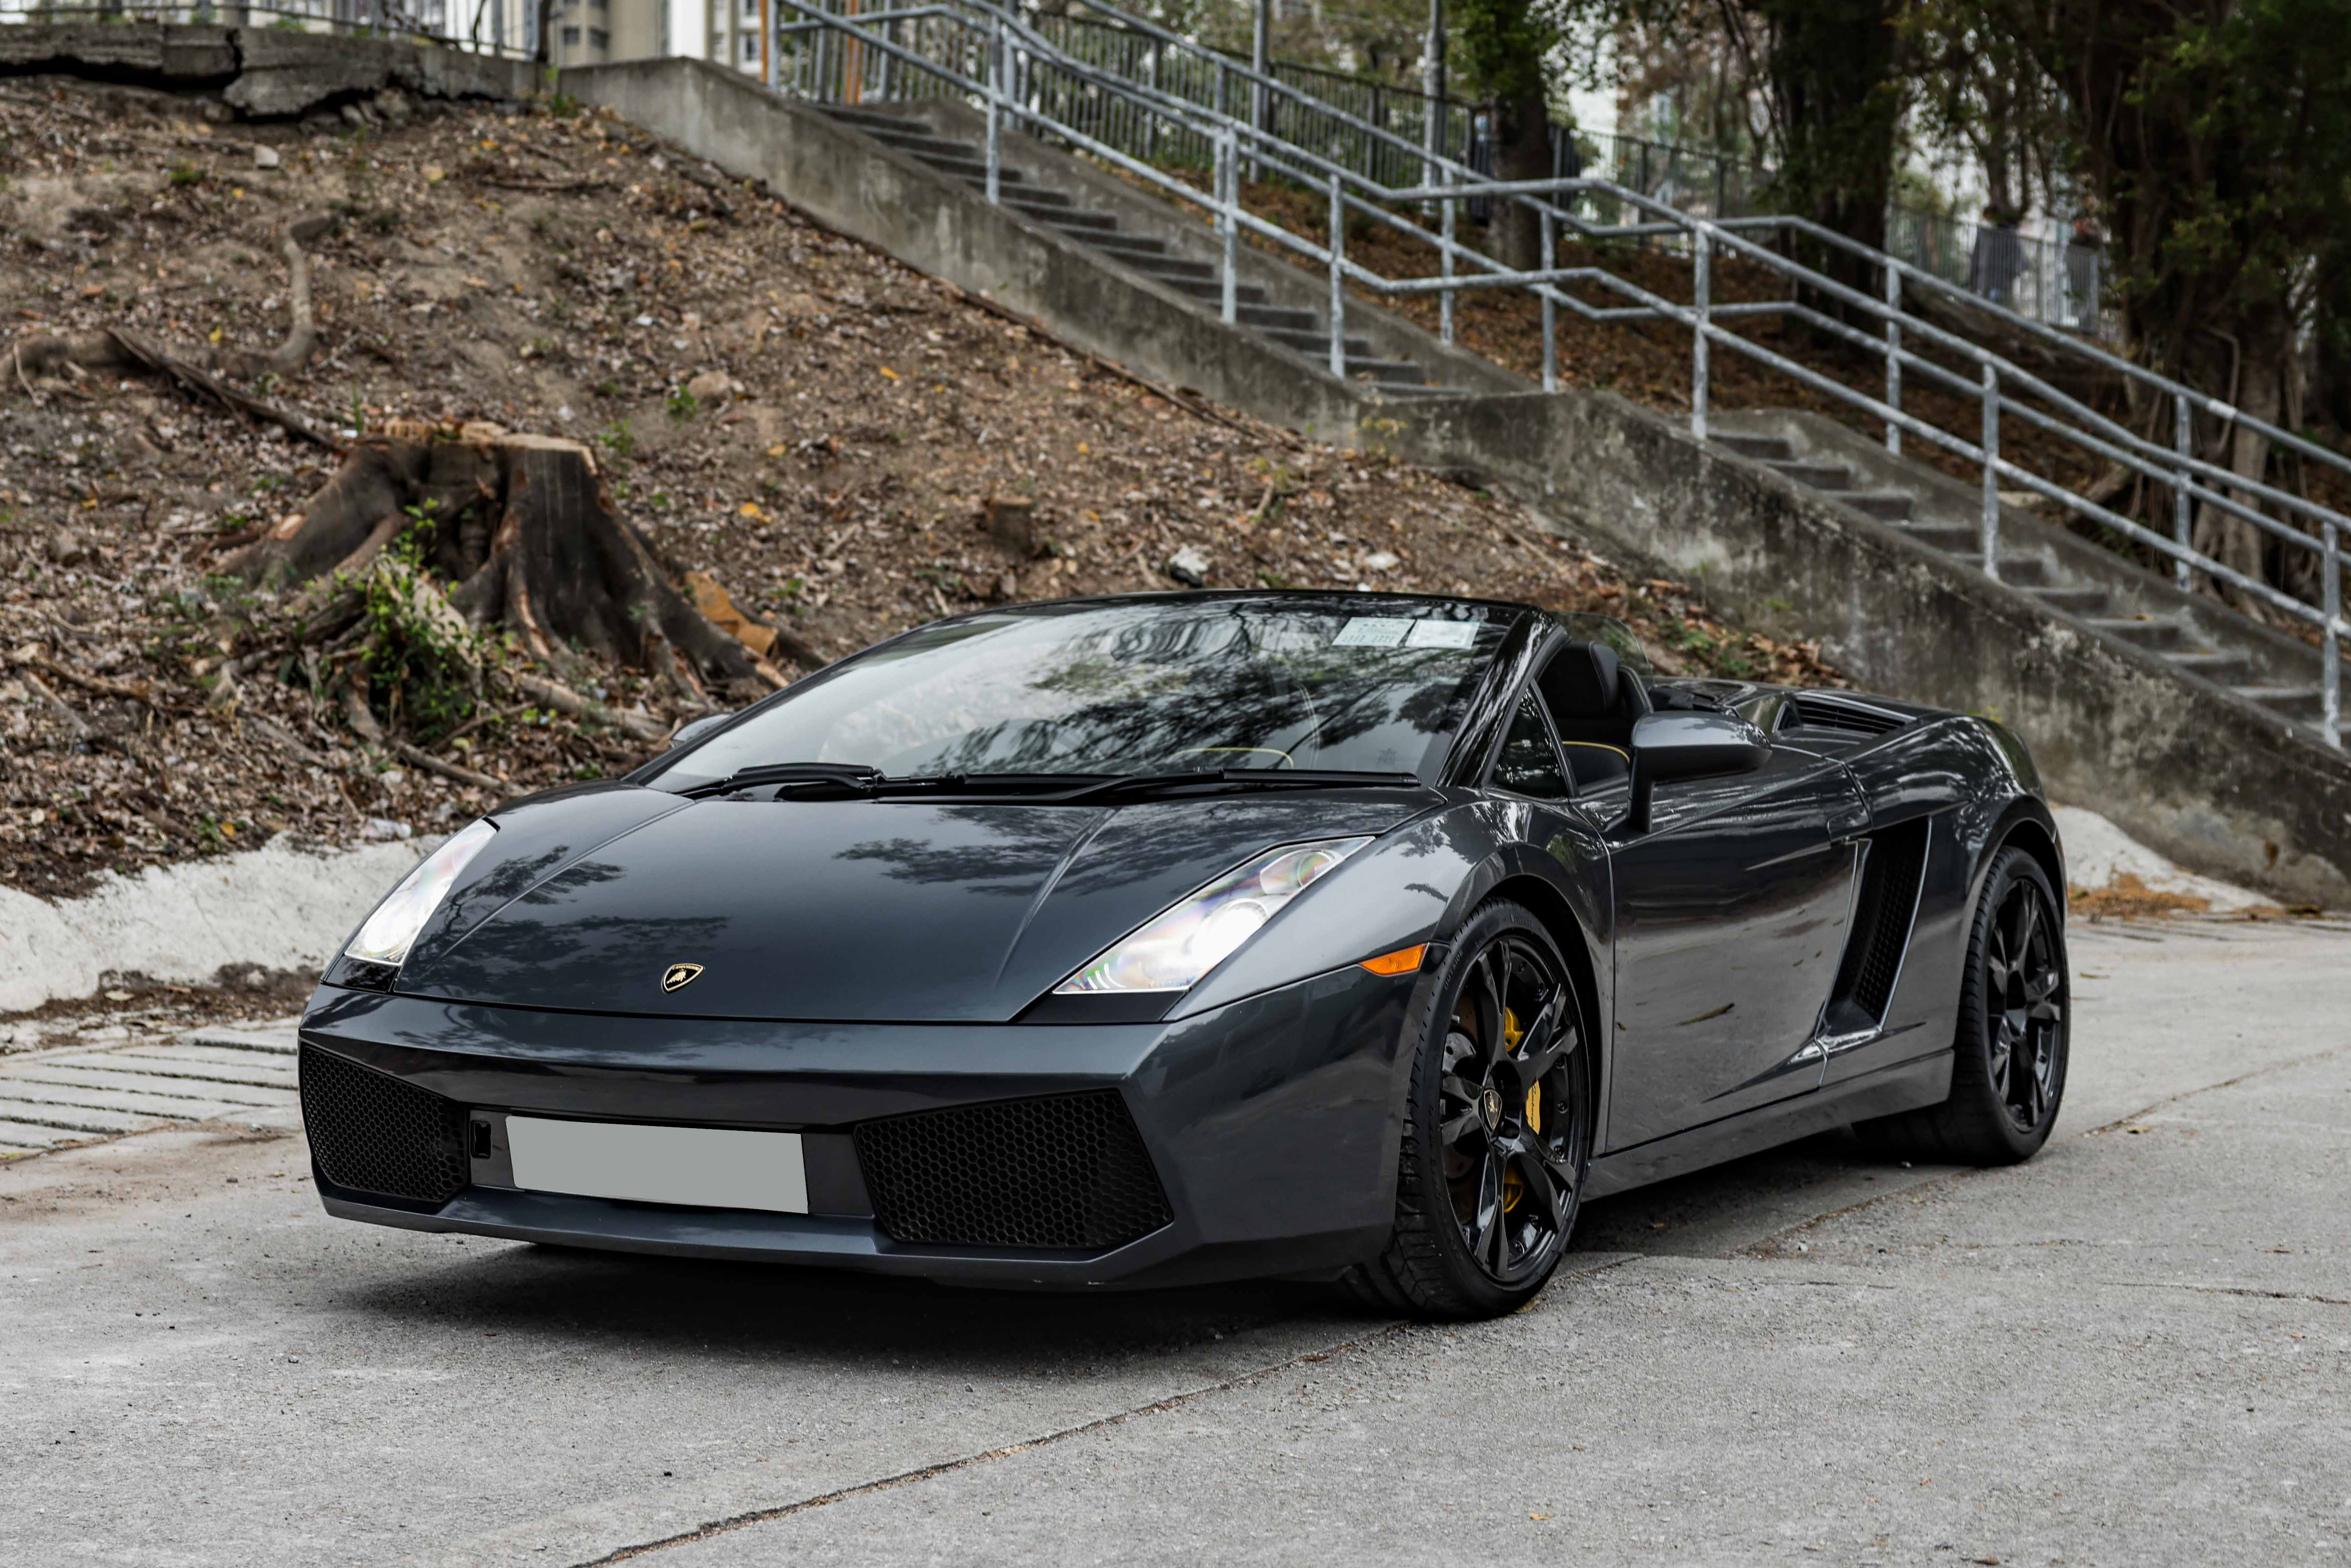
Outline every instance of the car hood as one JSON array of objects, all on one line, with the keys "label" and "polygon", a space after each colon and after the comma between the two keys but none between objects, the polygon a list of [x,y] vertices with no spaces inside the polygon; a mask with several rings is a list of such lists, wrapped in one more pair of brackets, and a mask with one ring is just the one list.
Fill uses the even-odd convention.
[{"label": "car hood", "polygon": [[[706,800],[684,803],[654,790],[625,789],[550,803],[528,810],[480,856],[400,976],[400,991],[455,1000],[550,1009],[702,1017],[893,1021],[1008,1020],[1107,946],[1186,894],[1258,852],[1288,841],[1384,831],[1428,802],[1405,792],[1199,799],[1094,809],[997,802]],[[678,964],[702,967],[688,984],[664,993],[664,974]]]}]

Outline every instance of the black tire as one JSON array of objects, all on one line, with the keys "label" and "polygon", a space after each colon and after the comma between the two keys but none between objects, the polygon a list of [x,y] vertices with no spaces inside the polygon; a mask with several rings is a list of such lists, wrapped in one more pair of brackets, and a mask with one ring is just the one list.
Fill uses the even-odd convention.
[{"label": "black tire", "polygon": [[1512,1312],[1538,1293],[1563,1256],[1580,1207],[1592,1142],[1593,1090],[1583,1009],[1572,973],[1543,925],[1522,906],[1499,899],[1481,908],[1465,925],[1431,987],[1426,1012],[1413,1025],[1415,1045],[1399,1159],[1395,1228],[1380,1256],[1350,1270],[1343,1282],[1367,1306],[1428,1320],[1477,1319]]},{"label": "black tire", "polygon": [[2041,865],[2023,850],[2006,846],[1993,858],[1971,923],[1956,1034],[1952,1082],[1949,1099],[1937,1105],[1860,1124],[1857,1129],[1873,1145],[1921,1160],[1983,1166],[2014,1164],[2029,1158],[2045,1144],[2061,1107],[2068,1062],[2069,984],[2061,903]]}]

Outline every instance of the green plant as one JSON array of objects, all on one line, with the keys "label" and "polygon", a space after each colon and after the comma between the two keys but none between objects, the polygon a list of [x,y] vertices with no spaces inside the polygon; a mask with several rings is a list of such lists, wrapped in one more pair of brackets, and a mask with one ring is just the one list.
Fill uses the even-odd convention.
[{"label": "green plant", "polygon": [[483,669],[498,656],[495,645],[478,634],[447,601],[423,568],[431,528],[431,507],[410,507],[413,524],[349,585],[359,592],[365,632],[361,656],[350,674],[365,682],[369,702],[393,726],[402,726],[427,740],[459,725],[477,710]]},{"label": "green plant", "polygon": [[168,170],[168,182],[173,188],[185,188],[199,184],[205,177],[204,171],[190,162],[183,160],[172,163]]},{"label": "green plant", "polygon": [[633,438],[629,419],[624,417],[610,422],[595,440],[617,458],[626,459],[633,455]]},{"label": "green plant", "polygon": [[695,395],[682,387],[671,393],[664,405],[672,420],[682,423],[695,417],[701,411],[700,402]]}]

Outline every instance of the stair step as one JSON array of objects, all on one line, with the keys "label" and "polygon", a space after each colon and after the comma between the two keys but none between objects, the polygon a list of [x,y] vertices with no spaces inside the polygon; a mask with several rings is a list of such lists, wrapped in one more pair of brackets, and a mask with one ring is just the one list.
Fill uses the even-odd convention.
[{"label": "stair step", "polygon": [[1716,443],[1740,455],[1768,463],[1793,463],[1796,459],[1792,444],[1784,438],[1733,434],[1717,434],[1712,437]]},{"label": "stair step", "polygon": [[2314,722],[2323,716],[2324,696],[2322,688],[2314,686],[2247,686],[2231,688],[2235,695],[2279,712],[2283,716]]},{"label": "stair step", "polygon": [[1145,275],[1171,281],[1215,282],[1218,285],[1217,298],[1221,299],[1221,283],[1216,268],[1206,263],[1162,255],[1143,255],[1124,257],[1130,266]]},{"label": "stair step", "polygon": [[1766,465],[1800,484],[1823,491],[1841,492],[1852,490],[1855,477],[1852,469],[1841,465],[1816,462],[1766,460]]},{"label": "stair step", "polygon": [[2209,674],[2214,672],[2247,664],[2251,662],[2248,654],[2239,650],[2208,650],[2164,652],[2163,658],[2175,667]]},{"label": "stair step", "polygon": [[1053,226],[1075,233],[1115,230],[1118,221],[1113,215],[1086,212],[1069,207],[1021,201],[1008,200],[1005,204]]},{"label": "stair step", "polygon": [[[999,198],[1006,201],[1018,201],[1065,207],[1072,205],[1071,198],[1066,193],[1030,183],[1025,170],[1008,168],[999,171]],[[986,172],[984,162],[966,157],[954,157],[930,152],[915,152],[917,160],[985,193]]]},{"label": "stair step", "polygon": [[1384,380],[1374,382],[1375,390],[1384,395],[1421,397],[1461,394],[1461,389],[1446,385],[1394,382]]},{"label": "stair step", "polygon": [[2026,554],[2011,558],[2003,557],[2001,565],[2001,580],[2011,587],[2031,591],[2050,586],[2050,564],[2039,555]]},{"label": "stair step", "polygon": [[1259,305],[1240,307],[1237,312],[1239,321],[1253,327],[1312,331],[1316,324],[1316,317],[1310,311],[1299,308]]},{"label": "stair step", "polygon": [[2106,591],[2094,588],[2068,587],[2029,587],[2024,590],[2051,608],[2086,618],[2095,616],[2108,606],[2109,596]]},{"label": "stair step", "polygon": [[1846,491],[1836,495],[1835,499],[1881,521],[1899,522],[1910,518],[1915,499],[1909,493],[1892,491]]},{"label": "stair step", "polygon": [[860,129],[883,143],[918,157],[951,159],[977,164],[984,170],[984,159],[969,144],[941,138],[918,129],[859,125]]},{"label": "stair step", "polygon": [[[1327,357],[1329,346],[1328,332],[1312,329],[1267,328],[1260,329],[1262,336],[1311,355]],[[1367,339],[1351,336],[1343,340],[1344,351],[1350,360],[1371,358],[1374,351]]]},{"label": "stair step", "polygon": [[[1220,281],[1202,281],[1178,277],[1172,277],[1165,280],[1167,287],[1194,298],[1211,302],[1221,302],[1222,289]],[[1243,306],[1264,303],[1269,296],[1262,286],[1243,284],[1238,286],[1236,292],[1237,303]]]},{"label": "stair step", "polygon": [[2094,618],[2089,622],[2093,627],[2144,648],[2164,652],[2178,647],[2183,641],[2187,629],[2179,621],[2134,618]]},{"label": "stair step", "polygon": [[1980,559],[1980,538],[1976,529],[1960,525],[1946,523],[1922,523],[1902,520],[1896,523],[1900,532],[1933,548],[1949,553]]},{"label": "stair step", "polygon": [[1090,236],[1089,243],[1100,249],[1121,256],[1164,256],[1167,254],[1167,242],[1162,239],[1120,232],[1112,232]]}]

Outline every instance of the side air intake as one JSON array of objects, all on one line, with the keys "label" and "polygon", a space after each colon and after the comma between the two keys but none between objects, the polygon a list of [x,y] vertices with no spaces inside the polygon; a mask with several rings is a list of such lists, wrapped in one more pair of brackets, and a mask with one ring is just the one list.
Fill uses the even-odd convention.
[{"label": "side air intake", "polygon": [[1930,820],[1919,819],[1870,834],[1854,924],[1825,1020],[1829,1034],[1848,1033],[1873,1028],[1883,1022],[1914,925],[1926,860]]},{"label": "side air intake", "polygon": [[464,1147],[465,1113],[455,1102],[305,1043],[298,1055],[299,1092],[306,1132],[314,1159],[329,1182],[361,1194],[438,1208],[469,1183],[471,1168]]},{"label": "side air intake", "polygon": [[863,1123],[853,1129],[854,1145],[881,1228],[902,1242],[1037,1249],[1102,1250],[1135,1239],[1168,1223],[1173,1211],[1121,1094],[1106,1090],[925,1112]]}]

